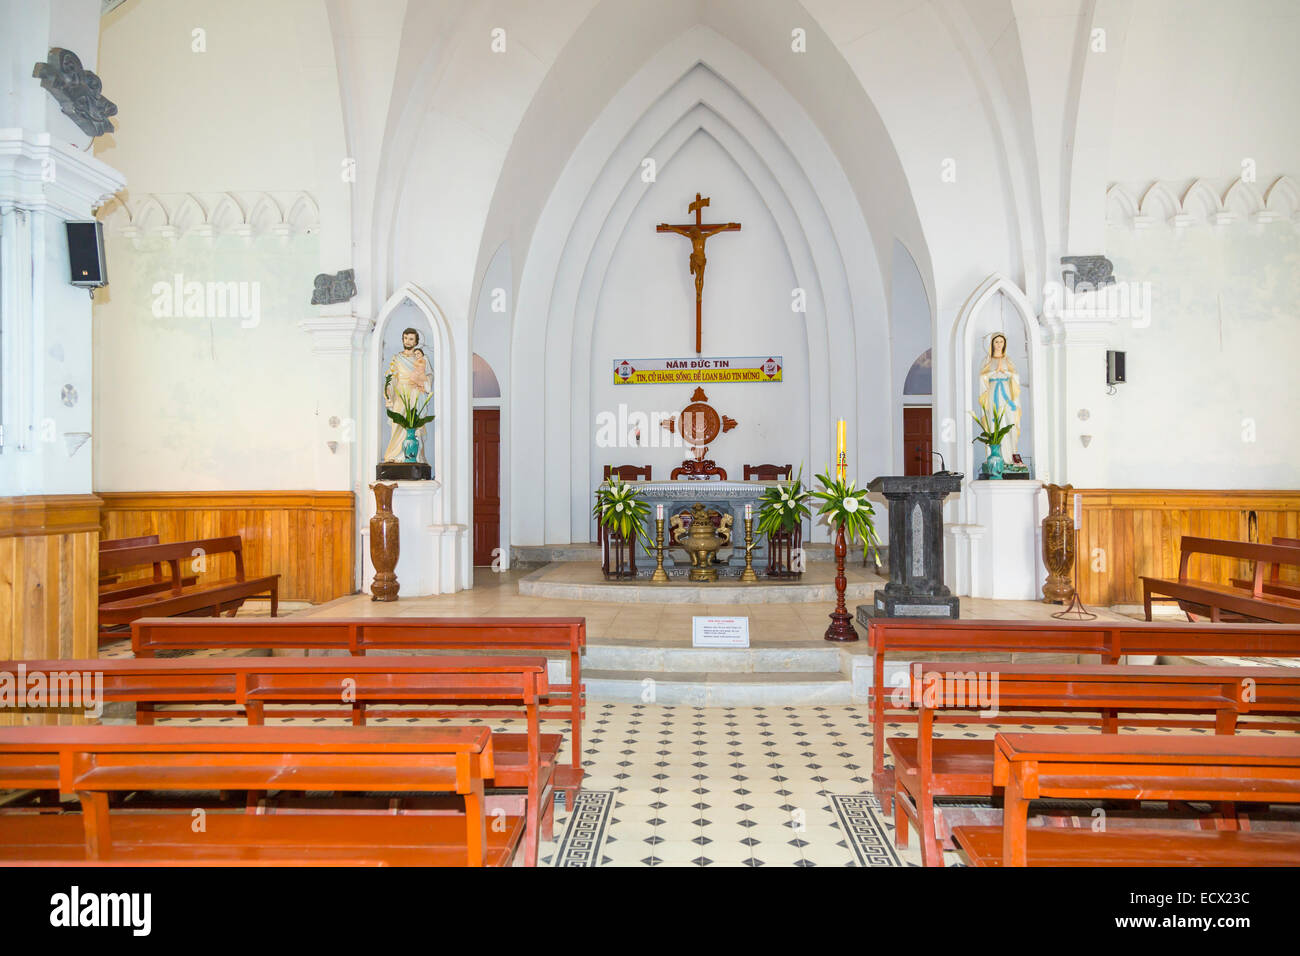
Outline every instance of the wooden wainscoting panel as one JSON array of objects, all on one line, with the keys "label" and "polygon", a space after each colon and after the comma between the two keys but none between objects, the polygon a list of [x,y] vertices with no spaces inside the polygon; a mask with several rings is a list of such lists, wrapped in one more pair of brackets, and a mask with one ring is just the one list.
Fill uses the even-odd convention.
[{"label": "wooden wainscoting panel", "polygon": [[[280,573],[280,599],[321,603],[354,592],[354,496],[353,492],[293,491],[241,491],[232,492],[103,492],[102,533],[107,539],[157,533],[163,543],[240,534],[244,543],[245,571],[250,576]],[[232,555],[198,559],[194,568],[201,580],[230,576],[235,569]]]},{"label": "wooden wainscoting panel", "polygon": [[[97,602],[99,521],[100,499],[92,494],[0,498],[0,660],[93,658],[97,656]],[[81,714],[18,710],[0,711],[0,726],[31,724],[84,723]]]},{"label": "wooden wainscoting panel", "polygon": [[[1141,575],[1177,578],[1180,556],[1179,543],[1183,535],[1268,542],[1275,536],[1294,537],[1300,534],[1300,491],[1237,491],[1146,489],[1079,489],[1083,512],[1080,539],[1080,593],[1086,605],[1142,604]],[[1250,576],[1250,564],[1229,559],[1198,557],[1193,560],[1191,574],[1225,582],[1231,577]],[[1294,570],[1282,572],[1285,580],[1300,581],[1300,574]]]}]

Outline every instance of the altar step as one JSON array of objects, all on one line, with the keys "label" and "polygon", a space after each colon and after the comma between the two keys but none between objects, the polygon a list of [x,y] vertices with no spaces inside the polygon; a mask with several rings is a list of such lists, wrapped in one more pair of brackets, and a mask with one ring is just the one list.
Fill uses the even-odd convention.
[{"label": "altar step", "polygon": [[761,647],[721,649],[613,644],[589,644],[583,659],[584,676],[588,670],[647,672],[767,673],[771,674],[837,672],[841,669],[841,653],[838,646],[827,643],[823,646],[795,647]]},{"label": "altar step", "polygon": [[844,705],[853,703],[851,681],[841,672],[687,672],[671,671],[635,673],[600,669],[583,669],[583,681],[586,686],[589,705],[604,702],[646,703],[662,706],[722,707],[733,706],[791,706],[815,704]]},{"label": "altar step", "polygon": [[840,647],[828,645],[723,649],[596,644],[587,645],[582,674],[589,702],[641,702],[672,706],[772,706],[852,703],[852,682],[841,669],[843,660]]}]

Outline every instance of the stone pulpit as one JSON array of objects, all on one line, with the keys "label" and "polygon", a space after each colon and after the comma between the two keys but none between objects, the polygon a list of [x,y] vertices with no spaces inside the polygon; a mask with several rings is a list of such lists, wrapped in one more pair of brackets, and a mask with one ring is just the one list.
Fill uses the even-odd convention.
[{"label": "stone pulpit", "polygon": [[959,618],[959,600],[944,584],[942,505],[944,497],[961,489],[961,475],[935,475],[931,476],[884,476],[875,478],[868,486],[869,491],[882,493],[888,501],[890,580],[883,589],[875,592],[874,605],[860,605],[857,610],[858,620],[865,626],[872,616],[893,617]]}]

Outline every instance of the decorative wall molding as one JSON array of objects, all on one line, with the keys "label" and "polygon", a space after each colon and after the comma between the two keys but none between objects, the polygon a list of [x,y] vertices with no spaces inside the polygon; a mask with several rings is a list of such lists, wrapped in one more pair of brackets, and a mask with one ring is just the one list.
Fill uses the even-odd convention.
[{"label": "decorative wall molding", "polygon": [[314,355],[349,355],[362,349],[366,338],[374,327],[374,320],[357,316],[345,304],[333,308],[341,311],[326,310],[319,315],[315,315],[299,320],[298,327],[312,336],[312,350]]},{"label": "decorative wall molding", "polygon": [[1239,177],[1223,185],[1199,177],[1181,186],[1175,183],[1156,181],[1143,187],[1117,183],[1107,188],[1107,225],[1139,230],[1162,224],[1180,229],[1195,226],[1223,226],[1241,222],[1260,224],[1287,222],[1300,228],[1300,189],[1293,178],[1283,174],[1266,187]]},{"label": "decorative wall molding", "polygon": [[87,153],[52,139],[48,133],[15,128],[0,129],[0,209],[15,207],[31,211],[49,212],[63,219],[84,219],[93,214],[95,209],[109,201],[125,186],[125,180],[119,172]]},{"label": "decorative wall molding", "polygon": [[246,192],[186,193],[141,193],[120,198],[101,209],[101,217],[112,234],[138,241],[148,238],[160,238],[172,241],[187,237],[213,238],[219,236],[234,236],[250,239],[268,236],[281,238],[316,233],[320,224],[320,214],[316,201],[308,192],[250,191]]},{"label": "decorative wall molding", "polygon": [[50,93],[65,114],[85,133],[93,138],[114,130],[109,118],[117,114],[118,106],[102,95],[102,80],[93,72],[84,68],[78,56],[72,51],[52,46],[45,62],[36,62],[31,76],[40,80],[40,85]]}]

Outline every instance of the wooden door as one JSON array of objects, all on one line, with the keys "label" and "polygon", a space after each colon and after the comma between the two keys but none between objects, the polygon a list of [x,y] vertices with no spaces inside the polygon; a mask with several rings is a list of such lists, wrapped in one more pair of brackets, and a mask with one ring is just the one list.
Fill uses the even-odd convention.
[{"label": "wooden door", "polygon": [[493,563],[494,553],[500,545],[500,506],[499,483],[500,457],[500,409],[475,409],[473,413],[473,514],[473,562],[475,566],[489,566]]},{"label": "wooden door", "polygon": [[932,474],[932,407],[913,406],[903,408],[903,425],[905,476],[924,476]]}]

